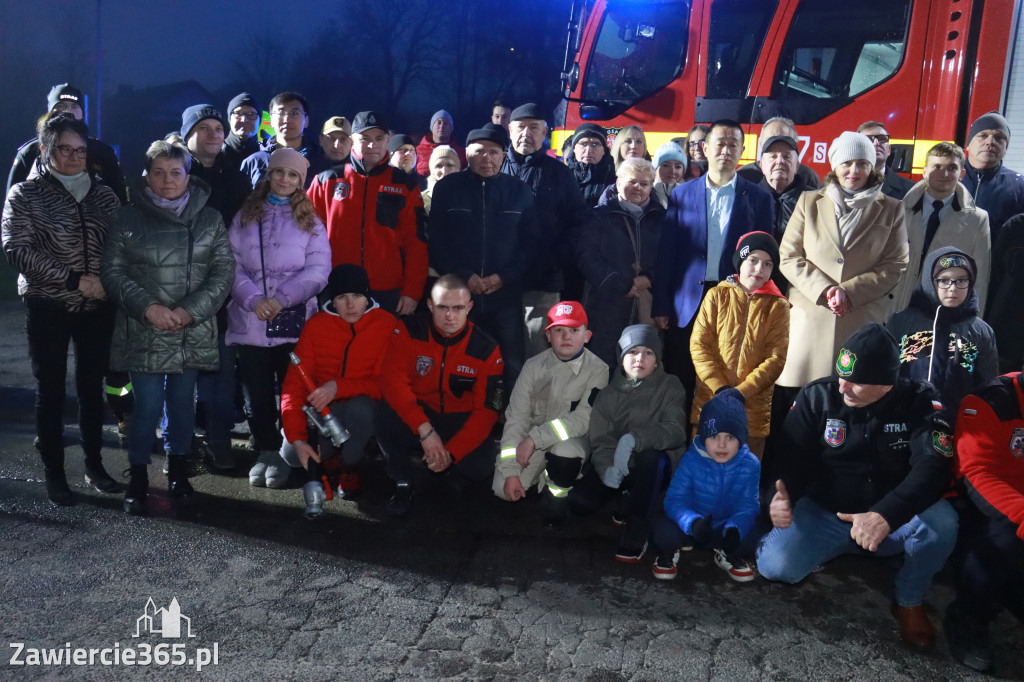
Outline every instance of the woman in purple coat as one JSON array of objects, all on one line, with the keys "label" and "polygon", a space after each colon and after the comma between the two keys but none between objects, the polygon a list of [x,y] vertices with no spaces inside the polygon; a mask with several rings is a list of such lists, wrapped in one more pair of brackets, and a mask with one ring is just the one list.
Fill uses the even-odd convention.
[{"label": "woman in purple coat", "polygon": [[259,458],[249,473],[250,485],[280,487],[286,484],[289,468],[278,454],[281,446],[280,417],[274,387],[283,382],[302,323],[317,312],[316,296],[325,286],[331,267],[331,252],[325,229],[303,189],[309,161],[290,148],[280,148],[271,154],[266,179],[259,183],[231,224],[229,236],[236,261],[236,275],[228,308],[227,344],[237,346],[240,377],[251,408],[249,423]]}]

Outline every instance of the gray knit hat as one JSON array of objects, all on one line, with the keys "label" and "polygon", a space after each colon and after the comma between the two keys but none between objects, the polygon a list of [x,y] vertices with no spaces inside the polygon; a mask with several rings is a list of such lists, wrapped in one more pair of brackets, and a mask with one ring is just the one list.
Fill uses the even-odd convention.
[{"label": "gray knit hat", "polygon": [[839,137],[833,140],[828,152],[829,163],[832,169],[846,162],[861,159],[867,161],[873,166],[876,158],[874,147],[870,139],[865,134],[849,131],[843,131]]},{"label": "gray knit hat", "polygon": [[979,117],[970,127],[967,140],[968,145],[972,138],[980,132],[984,130],[998,130],[1004,133],[1009,141],[1010,136],[1010,132],[1007,120],[999,112],[991,111]]},{"label": "gray knit hat", "polygon": [[637,324],[626,327],[623,331],[618,342],[620,363],[631,348],[638,346],[644,346],[654,351],[656,359],[660,364],[662,352],[662,344],[657,330],[654,326],[646,324]]},{"label": "gray knit hat", "polygon": [[183,142],[187,142],[189,135],[194,127],[203,120],[208,119],[214,119],[220,122],[223,127],[225,123],[224,116],[219,110],[212,105],[208,104],[197,104],[185,109],[182,115],[182,123],[180,131]]}]

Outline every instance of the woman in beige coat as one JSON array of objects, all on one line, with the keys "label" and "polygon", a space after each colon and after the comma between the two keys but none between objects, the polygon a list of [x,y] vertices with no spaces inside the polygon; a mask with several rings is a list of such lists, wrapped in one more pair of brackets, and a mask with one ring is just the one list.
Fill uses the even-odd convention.
[{"label": "woman in beige coat", "polygon": [[814,380],[831,375],[834,358],[843,342],[862,325],[869,322],[883,323],[893,314],[893,291],[908,263],[908,247],[902,203],[880,192],[883,178],[873,167],[875,156],[872,142],[862,134],[844,131],[831,145],[829,158],[833,171],[826,176],[821,190],[803,193],[799,200],[780,244],[781,271],[792,284],[789,347],[785,368],[776,384],[781,387],[799,388]]}]

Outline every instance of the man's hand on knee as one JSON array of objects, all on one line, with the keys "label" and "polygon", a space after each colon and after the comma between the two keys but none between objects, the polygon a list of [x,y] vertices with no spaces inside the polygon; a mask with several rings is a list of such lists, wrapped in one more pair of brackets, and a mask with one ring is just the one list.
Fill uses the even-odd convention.
[{"label": "man's hand on knee", "polygon": [[770,504],[769,513],[773,526],[777,528],[788,528],[792,522],[792,508],[790,498],[787,490],[782,480],[776,480],[776,492]]},{"label": "man's hand on knee", "polygon": [[850,534],[852,539],[860,546],[868,551],[875,552],[881,543],[890,533],[891,529],[886,519],[876,512],[866,512],[857,514],[837,513],[837,517],[843,521],[852,523]]}]

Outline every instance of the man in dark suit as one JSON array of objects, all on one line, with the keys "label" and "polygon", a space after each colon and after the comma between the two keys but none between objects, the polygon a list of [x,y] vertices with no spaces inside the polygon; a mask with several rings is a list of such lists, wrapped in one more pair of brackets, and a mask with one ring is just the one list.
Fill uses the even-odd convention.
[{"label": "man in dark suit", "polygon": [[901,201],[913,186],[914,182],[901,176],[894,170],[885,166],[890,155],[890,137],[886,128],[880,123],[876,121],[867,121],[858,127],[857,132],[864,134],[871,140],[875,150],[875,168],[884,176],[885,180],[881,191],[885,194]]},{"label": "man in dark suit", "polygon": [[666,369],[680,377],[692,398],[695,375],[689,351],[689,340],[693,321],[705,293],[726,277],[735,273],[732,257],[739,238],[752,230],[774,234],[774,200],[768,191],[737,175],[737,166],[743,152],[744,131],[736,121],[723,120],[713,123],[703,145],[709,165],[708,173],[675,188],[671,194],[662,232],[657,265],[654,277],[652,314],[658,327],[666,331]]}]

